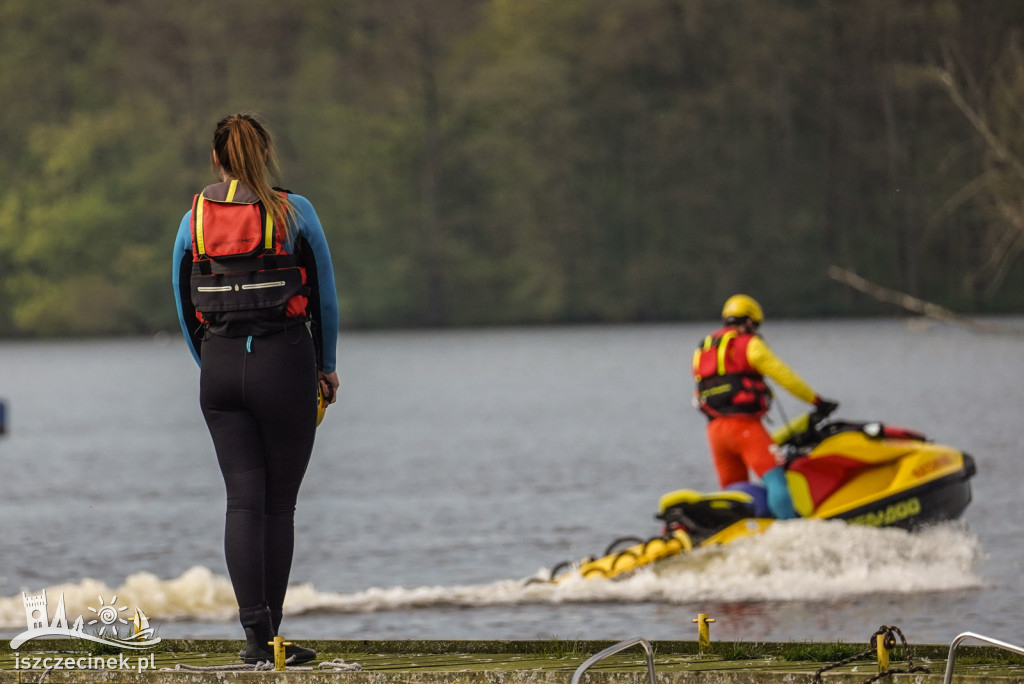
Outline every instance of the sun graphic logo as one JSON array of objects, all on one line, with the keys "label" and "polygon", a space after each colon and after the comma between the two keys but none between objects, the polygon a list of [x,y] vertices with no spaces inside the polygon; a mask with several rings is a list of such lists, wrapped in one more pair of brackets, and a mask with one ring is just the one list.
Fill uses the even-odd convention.
[{"label": "sun graphic logo", "polygon": [[117,597],[115,594],[109,604],[105,604],[102,596],[98,597],[100,608],[87,607],[88,610],[97,615],[95,619],[89,620],[87,624],[92,625],[100,624],[96,635],[102,638],[109,627],[112,637],[118,637],[117,626],[118,621],[122,624],[127,625],[128,621],[121,617],[120,613],[128,610],[127,605],[116,608]]},{"label": "sun graphic logo", "polygon": [[[61,593],[53,617],[50,622],[46,593],[44,589],[39,595],[23,594],[27,629],[11,640],[11,648],[16,649],[30,639],[46,637],[67,637],[85,639],[111,646],[135,650],[149,649],[162,641],[155,634],[155,630],[146,614],[137,605],[130,620],[122,616],[128,605],[118,606],[116,594],[108,603],[101,594],[98,598],[99,606],[87,608],[95,617],[86,623],[84,616],[80,614],[70,626],[66,613],[64,594]],[[118,633],[118,625],[131,625],[123,638]]]}]

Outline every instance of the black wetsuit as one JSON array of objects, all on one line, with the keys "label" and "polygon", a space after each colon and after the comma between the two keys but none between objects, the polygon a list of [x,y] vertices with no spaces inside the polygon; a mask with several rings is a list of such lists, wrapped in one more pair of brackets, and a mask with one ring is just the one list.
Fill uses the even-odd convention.
[{"label": "black wetsuit", "polygon": [[267,605],[273,614],[279,615],[285,597],[293,554],[293,522],[298,491],[310,457],[316,429],[316,399],[317,371],[313,341],[305,325],[299,324],[280,332],[258,337],[225,337],[209,334],[202,344],[200,404],[213,440],[227,491],[225,534],[226,563],[240,608]]}]

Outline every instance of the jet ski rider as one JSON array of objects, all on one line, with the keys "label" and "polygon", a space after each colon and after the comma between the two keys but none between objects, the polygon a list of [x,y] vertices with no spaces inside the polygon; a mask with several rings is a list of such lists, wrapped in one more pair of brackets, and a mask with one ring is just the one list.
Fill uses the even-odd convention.
[{"label": "jet ski rider", "polygon": [[695,405],[708,417],[707,436],[713,461],[721,486],[727,489],[741,489],[749,480],[748,471],[752,470],[765,486],[768,509],[775,518],[784,519],[796,517],[786,480],[781,453],[761,421],[770,407],[772,393],[765,381],[766,376],[777,382],[794,396],[826,412],[836,409],[837,402],[824,399],[773,353],[756,332],[763,321],[763,309],[752,297],[738,293],[727,300],[722,310],[723,327],[707,336],[694,353],[692,370],[696,383]]}]

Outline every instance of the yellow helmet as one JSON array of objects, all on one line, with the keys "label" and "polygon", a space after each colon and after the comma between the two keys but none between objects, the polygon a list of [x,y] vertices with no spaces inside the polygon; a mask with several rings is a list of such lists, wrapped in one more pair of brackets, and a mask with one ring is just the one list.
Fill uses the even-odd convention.
[{"label": "yellow helmet", "polygon": [[328,403],[323,396],[323,394],[320,381],[317,381],[317,417],[316,424],[318,428],[323,421]]},{"label": "yellow helmet", "polygon": [[763,312],[761,307],[756,300],[749,296],[742,294],[732,295],[725,303],[722,312],[722,319],[725,320],[731,318],[749,318],[755,323],[759,325],[763,322]]}]

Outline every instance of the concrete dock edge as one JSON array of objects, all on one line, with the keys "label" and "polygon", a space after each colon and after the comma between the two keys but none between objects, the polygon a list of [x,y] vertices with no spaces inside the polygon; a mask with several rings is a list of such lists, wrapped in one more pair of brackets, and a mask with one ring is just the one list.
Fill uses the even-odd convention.
[{"label": "concrete dock edge", "polygon": [[[8,642],[0,642],[0,684],[124,682],[138,684],[198,684],[230,682],[315,684],[328,683],[372,684],[568,684],[577,668],[590,657],[618,641],[533,640],[525,641],[362,641],[356,640],[334,641],[301,640],[301,645],[316,649],[320,657],[314,662],[280,671],[245,671],[177,668],[212,668],[239,665],[240,640],[165,640],[146,653],[89,652],[80,639],[33,640],[12,651]],[[793,659],[793,653],[827,654],[836,652],[836,644],[716,642],[707,653],[699,653],[697,641],[653,641],[656,684],[783,684],[810,683],[818,670],[833,662],[821,658]],[[1005,684],[1024,681],[1024,657],[986,646],[961,646],[953,680],[959,684]],[[647,684],[648,678],[644,653],[637,649],[615,655],[594,665],[583,677],[583,684]],[[889,674],[880,681],[901,684],[938,684],[942,682],[949,646],[909,644],[912,662],[931,671]],[[878,673],[877,660],[862,658],[821,674],[825,684],[858,684]],[[321,668],[320,663],[337,660],[363,668],[355,672]],[[892,653],[892,669],[907,669],[906,656],[899,647]],[[846,652],[861,650],[861,645],[844,644]],[[147,659],[143,670],[139,668],[141,658]]]}]

